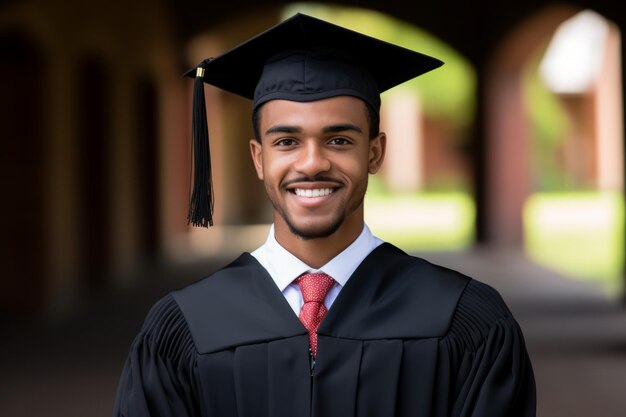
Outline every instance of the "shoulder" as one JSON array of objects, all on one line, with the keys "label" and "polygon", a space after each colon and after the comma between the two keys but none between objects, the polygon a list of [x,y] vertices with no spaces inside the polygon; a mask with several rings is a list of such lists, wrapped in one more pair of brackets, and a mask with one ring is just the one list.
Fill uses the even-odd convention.
[{"label": "shoulder", "polygon": [[425,286],[429,287],[427,294],[431,295],[436,292],[447,295],[447,301],[454,304],[454,311],[455,315],[465,314],[482,319],[481,321],[489,322],[505,317],[511,317],[511,313],[497,290],[475,278],[470,277],[458,271],[428,261],[419,257],[409,255],[390,244],[385,244],[384,255],[378,259],[385,269],[392,272],[391,276],[399,276],[403,281],[410,277],[410,282],[418,288],[423,291]]},{"label": "shoulder", "polygon": [[381,245],[370,254],[358,268],[342,290],[332,308],[333,312],[326,318],[322,329],[337,336],[359,338],[408,338],[443,337],[448,331],[460,299],[471,279],[460,273],[431,263],[423,259],[409,255],[389,243]]},{"label": "shoulder", "polygon": [[190,358],[195,351],[194,343],[186,320],[172,294],[168,294],[155,303],[147,315],[140,332],[135,340],[135,344],[155,355],[165,358],[174,359],[180,359],[184,357]]},{"label": "shoulder", "polygon": [[258,264],[249,253],[245,253],[226,266],[199,280],[172,292],[168,296],[176,306],[177,312],[193,331],[196,322],[202,322],[209,318],[218,316],[239,294],[246,291],[249,279],[259,274]]},{"label": "shoulder", "polygon": [[463,346],[465,350],[476,350],[489,338],[500,340],[508,339],[508,335],[514,334],[521,337],[521,331],[516,321],[499,292],[492,287],[475,279],[471,279],[459,299],[450,327],[447,337],[456,344]]},{"label": "shoulder", "polygon": [[164,357],[183,356],[190,357],[198,351],[198,336],[207,325],[215,323],[216,331],[210,333],[215,334],[220,328],[218,319],[233,301],[235,292],[243,293],[246,287],[246,277],[258,275],[258,267],[255,268],[255,259],[246,252],[230,264],[206,277],[177,290],[171,292],[156,302],[147,315],[140,333],[135,342]]},{"label": "shoulder", "polygon": [[231,291],[238,287],[238,284],[250,277],[258,276],[260,270],[262,270],[259,263],[248,253],[244,253],[229,264],[207,276],[180,289],[172,292],[172,295],[181,306],[197,298],[204,298],[218,292]]},{"label": "shoulder", "polygon": [[430,262],[422,258],[408,254],[400,249],[389,243],[384,243],[371,253],[361,267],[370,270],[376,270],[380,269],[384,274],[386,279],[393,277],[400,281],[404,281],[410,284],[420,285],[427,284],[432,285],[436,289],[440,289],[449,294],[451,290],[458,297],[471,279],[471,278],[457,271]]},{"label": "shoulder", "polygon": [[411,298],[417,303],[432,307],[434,312],[441,314],[444,310],[449,313],[453,313],[472,278],[469,277],[458,271],[450,269],[444,266],[438,265],[416,256],[410,255],[390,244],[386,243],[380,246],[367,263],[361,266],[372,275],[378,273],[387,287],[392,288],[399,293]]},{"label": "shoulder", "polygon": [[[265,269],[248,253],[244,253],[234,262],[204,279],[172,293],[174,299],[185,320],[193,338],[197,351],[201,354],[213,352],[241,345],[291,336],[302,333],[303,329],[276,285]],[[291,312],[285,316],[285,311]]]},{"label": "shoulder", "polygon": [[515,331],[517,325],[511,313],[497,290],[488,285],[457,271],[408,254],[390,244],[384,244],[374,253],[365,269],[369,271],[381,270],[382,280],[394,295],[394,305],[403,306],[402,313],[408,317],[427,317],[428,321],[420,319],[421,327],[431,329],[427,334],[444,338],[461,339],[466,346],[477,346],[495,326],[507,326]]},{"label": "shoulder", "polygon": [[208,317],[220,316],[222,311],[227,310],[233,299],[237,299],[247,292],[260,275],[267,273],[249,253],[244,253],[231,263],[208,276],[198,281],[171,293],[183,314],[190,323],[192,328],[195,321],[204,321]]},{"label": "shoulder", "polygon": [[191,331],[193,319],[197,316],[204,316],[204,310],[223,299],[226,292],[237,291],[233,288],[243,284],[236,277],[244,278],[259,273],[254,259],[249,253],[244,253],[230,264],[208,276],[177,290],[171,292],[159,300],[153,305],[144,322],[141,333],[155,342],[163,344],[167,342],[167,337],[181,337],[188,338],[191,342]]}]

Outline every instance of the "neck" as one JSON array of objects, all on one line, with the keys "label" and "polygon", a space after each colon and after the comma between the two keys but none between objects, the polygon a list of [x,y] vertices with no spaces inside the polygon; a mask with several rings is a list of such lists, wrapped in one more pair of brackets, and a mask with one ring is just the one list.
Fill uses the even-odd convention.
[{"label": "neck", "polygon": [[319,269],[344,250],[357,239],[363,228],[364,224],[362,216],[356,219],[347,219],[341,227],[331,235],[327,237],[310,239],[304,239],[292,233],[288,226],[282,219],[277,216],[274,224],[275,236],[278,243],[303,262],[313,268]]}]

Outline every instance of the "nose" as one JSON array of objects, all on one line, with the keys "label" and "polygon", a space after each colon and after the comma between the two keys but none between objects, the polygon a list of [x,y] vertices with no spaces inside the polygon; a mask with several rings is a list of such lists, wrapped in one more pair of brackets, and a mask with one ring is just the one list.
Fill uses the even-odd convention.
[{"label": "nose", "polygon": [[298,157],[294,165],[294,169],[303,174],[312,177],[323,172],[329,171],[331,167],[331,163],[324,151],[323,146],[316,141],[311,140],[306,142],[304,146],[301,147]]}]

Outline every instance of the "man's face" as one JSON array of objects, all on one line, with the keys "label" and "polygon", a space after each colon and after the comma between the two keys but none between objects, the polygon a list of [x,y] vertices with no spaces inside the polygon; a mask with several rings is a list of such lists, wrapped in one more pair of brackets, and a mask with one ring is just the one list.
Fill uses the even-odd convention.
[{"label": "man's face", "polygon": [[342,96],[311,102],[296,102],[284,100],[275,100],[265,103],[261,109],[259,127],[262,143],[251,140],[251,151],[258,177],[264,182],[267,193],[275,209],[274,220],[278,229],[282,226],[287,226],[292,234],[304,239],[328,237],[336,232],[359,233],[363,223],[363,199],[367,188],[368,174],[377,172],[384,157],[385,137],[382,133],[373,139],[369,138],[367,114],[365,104],[357,98]]}]

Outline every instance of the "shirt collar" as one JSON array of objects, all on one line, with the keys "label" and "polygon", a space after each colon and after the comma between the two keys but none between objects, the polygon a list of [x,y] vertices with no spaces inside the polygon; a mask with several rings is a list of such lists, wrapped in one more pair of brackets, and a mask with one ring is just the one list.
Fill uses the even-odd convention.
[{"label": "shirt collar", "polygon": [[331,276],[339,285],[344,286],[350,277],[366,256],[383,241],[373,236],[369,228],[365,224],[359,236],[343,251],[319,269],[312,268],[303,262],[279,244],[275,238],[274,228],[272,224],[265,244],[251,254],[266,268],[280,290],[284,291],[292,282],[296,278],[305,272],[323,272]]}]

